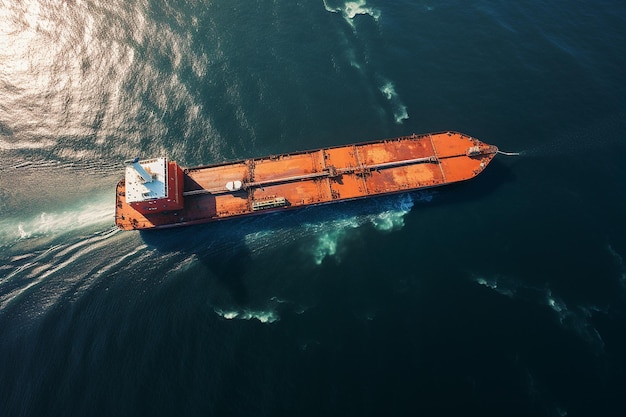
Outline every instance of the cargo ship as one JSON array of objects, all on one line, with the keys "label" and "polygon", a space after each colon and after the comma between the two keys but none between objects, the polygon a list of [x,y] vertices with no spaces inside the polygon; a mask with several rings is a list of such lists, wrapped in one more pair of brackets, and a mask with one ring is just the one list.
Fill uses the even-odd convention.
[{"label": "cargo ship", "polygon": [[459,132],[441,132],[408,136],[227,162],[185,169],[164,157],[144,160],[135,159],[126,163],[125,177],[117,184],[115,222],[120,229],[126,230],[166,228],[203,223],[239,217],[294,209],[323,204],[436,187],[470,179],[481,173],[498,152],[498,148]]}]

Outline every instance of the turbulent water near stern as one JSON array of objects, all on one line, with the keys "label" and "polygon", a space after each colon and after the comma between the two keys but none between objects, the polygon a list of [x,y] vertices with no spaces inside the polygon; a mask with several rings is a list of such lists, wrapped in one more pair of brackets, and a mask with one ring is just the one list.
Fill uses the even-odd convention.
[{"label": "turbulent water near stern", "polygon": [[[164,415],[474,415],[605,416],[622,414],[626,375],[626,271],[625,168],[626,88],[623,82],[626,52],[626,6],[618,1],[518,4],[507,2],[328,0],[182,1],[0,0],[0,253],[0,408],[4,416]],[[476,180],[448,188],[154,233],[119,232],[113,225],[114,189],[127,158],[165,155],[187,166],[447,129],[459,130],[522,156],[497,158]]]}]

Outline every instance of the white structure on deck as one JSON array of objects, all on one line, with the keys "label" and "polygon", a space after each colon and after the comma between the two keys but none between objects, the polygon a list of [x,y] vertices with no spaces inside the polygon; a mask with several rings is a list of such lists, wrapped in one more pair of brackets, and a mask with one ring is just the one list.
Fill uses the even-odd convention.
[{"label": "white structure on deck", "polygon": [[167,197],[167,159],[163,157],[159,158],[139,161],[138,159],[127,162],[125,173],[126,199],[127,203],[139,202]]}]

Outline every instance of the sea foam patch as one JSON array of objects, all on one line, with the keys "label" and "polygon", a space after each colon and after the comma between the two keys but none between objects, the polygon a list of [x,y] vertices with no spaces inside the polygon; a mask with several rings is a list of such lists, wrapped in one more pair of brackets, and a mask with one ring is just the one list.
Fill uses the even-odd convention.
[{"label": "sea foam patch", "polygon": [[344,240],[349,236],[351,229],[356,229],[366,224],[371,224],[377,231],[388,232],[401,229],[404,225],[404,218],[411,210],[415,201],[423,201],[428,202],[432,200],[432,192],[425,191],[420,193],[408,194],[401,194],[383,202],[382,206],[376,200],[370,203],[375,206],[373,213],[359,214],[346,218],[315,225],[309,225],[317,232],[315,244],[312,245],[310,250],[316,265],[321,265],[325,258],[333,257],[340,262]]},{"label": "sea foam patch", "polygon": [[[356,36],[356,30],[354,18],[359,15],[368,15],[377,21],[381,18],[381,11],[373,7],[367,6],[366,0],[351,1],[337,5],[331,4],[331,0],[324,0],[324,4],[325,8],[328,12],[341,14],[346,22],[351,26]],[[391,109],[395,123],[400,124],[409,118],[407,107],[400,98],[393,83],[384,77],[377,74],[371,74],[380,80],[378,89],[391,105]],[[351,66],[360,71],[363,76],[367,74],[366,65],[358,61],[352,48],[348,48],[347,58]]]},{"label": "sea foam patch", "polygon": [[334,258],[340,261],[346,245],[357,229],[365,225],[370,225],[376,230],[383,233],[396,231],[404,227],[404,219],[416,202],[430,202],[437,192],[432,190],[423,190],[418,192],[404,193],[343,204],[329,205],[322,207],[312,207],[248,219],[242,222],[214,226],[223,228],[220,232],[245,246],[245,253],[253,258],[263,257],[277,248],[292,245],[303,248],[301,252],[310,257],[316,265],[320,265],[325,259]]},{"label": "sea foam patch", "polygon": [[252,256],[259,256],[276,247],[301,242],[305,247],[304,251],[309,254],[316,265],[320,265],[326,258],[334,258],[340,261],[344,248],[344,243],[354,230],[366,224],[371,224],[377,231],[388,232],[401,229],[404,225],[404,217],[411,209],[416,201],[431,201],[433,192],[425,191],[420,193],[402,194],[387,197],[382,199],[364,200],[354,205],[343,205],[339,211],[330,207],[305,209],[295,213],[281,213],[281,227],[261,230],[248,230],[248,227],[253,229],[259,227],[259,223],[253,222],[248,226],[244,226],[246,230],[241,230],[244,243]]},{"label": "sea foam patch", "polygon": [[379,89],[385,98],[389,101],[392,106],[393,115],[396,123],[400,124],[409,117],[406,105],[401,101],[396,91],[393,83],[386,79]]},{"label": "sea foam patch", "polygon": [[378,21],[381,15],[380,10],[367,6],[366,0],[349,1],[335,6],[330,4],[334,3],[330,0],[324,0],[325,9],[329,12],[334,13],[340,13],[349,24],[354,28],[354,24],[353,19],[359,15],[370,15],[374,20]]},{"label": "sea foam patch", "polygon": [[324,259],[328,257],[334,257],[338,260],[340,260],[340,247],[341,242],[346,236],[349,229],[353,229],[358,227],[363,223],[357,218],[352,218],[341,221],[333,222],[323,229],[330,229],[320,233],[316,237],[315,242],[311,247],[311,254],[316,265],[321,265]]},{"label": "sea foam patch", "polygon": [[480,276],[473,279],[477,284],[487,287],[496,292],[509,298],[548,307],[553,311],[561,325],[566,329],[574,333],[591,346],[599,353],[603,352],[605,344],[600,334],[594,326],[592,320],[593,313],[604,309],[594,306],[586,306],[582,305],[570,306],[560,297],[554,294],[552,290],[548,285],[538,286],[528,284],[520,279],[503,276],[485,277]]},{"label": "sea foam patch", "polygon": [[247,320],[256,319],[262,323],[267,324],[275,322],[279,320],[277,313],[271,310],[265,311],[258,311],[246,309],[237,310],[233,309],[225,309],[215,308],[214,311],[216,314],[228,320],[238,319],[243,320]]},{"label": "sea foam patch", "polygon": [[404,226],[404,216],[409,213],[414,205],[414,201],[419,201],[430,202],[433,197],[431,192],[424,192],[413,195],[409,194],[399,195],[397,200],[395,206],[376,215],[371,218],[370,221],[378,231],[391,231],[399,229]]}]

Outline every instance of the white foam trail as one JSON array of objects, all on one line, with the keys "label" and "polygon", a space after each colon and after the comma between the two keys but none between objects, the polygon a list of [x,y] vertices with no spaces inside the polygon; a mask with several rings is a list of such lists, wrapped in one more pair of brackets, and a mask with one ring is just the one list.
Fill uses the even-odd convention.
[{"label": "white foam trail", "polygon": [[14,243],[18,241],[44,236],[59,235],[72,231],[96,225],[108,223],[112,224],[114,215],[114,206],[112,201],[107,195],[107,199],[103,198],[86,203],[78,207],[58,212],[43,212],[31,218],[7,218],[0,221],[0,246]]},{"label": "white foam trail", "polygon": [[39,149],[52,147],[57,143],[50,140],[32,141],[22,140],[19,142],[8,142],[4,140],[0,139],[0,150],[26,150]]}]

